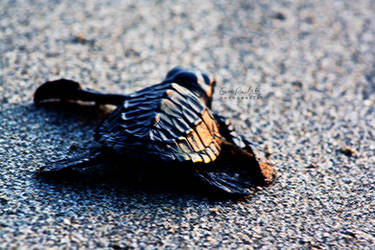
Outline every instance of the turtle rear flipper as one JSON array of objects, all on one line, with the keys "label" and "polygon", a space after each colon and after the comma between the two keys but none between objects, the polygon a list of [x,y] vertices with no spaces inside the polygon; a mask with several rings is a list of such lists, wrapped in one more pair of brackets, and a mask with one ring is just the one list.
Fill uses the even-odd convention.
[{"label": "turtle rear flipper", "polygon": [[222,151],[218,159],[209,166],[203,166],[195,171],[195,175],[199,177],[204,182],[225,192],[230,194],[245,195],[251,194],[252,190],[253,189],[258,186],[265,186],[272,182],[274,177],[274,173],[270,165],[257,162],[255,155],[242,149],[234,144],[226,141],[222,143]]},{"label": "turtle rear flipper", "polygon": [[126,95],[110,94],[105,94],[91,90],[84,90],[81,88],[79,83],[71,80],[63,79],[58,80],[46,82],[39,87],[34,94],[34,102],[39,103],[44,101],[48,101],[56,99],[63,101],[81,101],[94,102],[98,104],[108,104],[119,105],[126,99]]},{"label": "turtle rear flipper", "polygon": [[87,152],[72,158],[67,158],[53,162],[51,162],[44,166],[39,169],[38,175],[45,177],[50,177],[48,178],[67,176],[71,175],[73,171],[97,165],[103,162],[104,158],[102,152],[97,152],[93,153],[91,152]]}]

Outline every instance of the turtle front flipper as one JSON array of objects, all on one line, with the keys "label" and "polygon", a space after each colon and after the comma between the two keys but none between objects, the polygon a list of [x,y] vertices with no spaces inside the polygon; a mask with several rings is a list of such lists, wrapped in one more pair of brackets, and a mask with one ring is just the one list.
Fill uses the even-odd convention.
[{"label": "turtle front flipper", "polygon": [[236,145],[242,149],[251,153],[254,154],[253,148],[251,147],[255,145],[242,136],[239,135],[235,130],[229,119],[223,116],[218,114],[214,114],[214,118],[215,118],[219,126],[219,130],[221,135],[225,138],[225,140],[232,143]]},{"label": "turtle front flipper", "polygon": [[[218,124],[220,133],[224,138],[226,141],[232,143],[238,147],[242,150],[254,156],[254,157],[259,164],[261,169],[262,168],[270,168],[268,163],[267,163],[259,162],[261,160],[259,158],[260,154],[259,149],[256,144],[255,144],[251,142],[243,136],[238,134],[235,130],[229,119],[223,116],[218,114],[214,114],[214,118],[215,118]],[[270,176],[266,178],[266,182],[268,183],[272,182],[272,181],[274,177],[274,173]]]},{"label": "turtle front flipper", "polygon": [[79,83],[71,80],[63,79],[58,80],[46,82],[40,86],[38,88],[34,94],[34,102],[37,103],[54,100],[67,101],[81,101],[94,102],[98,104],[107,104],[120,105],[127,97],[123,95],[113,94],[105,94],[91,90],[84,90],[81,88]]},{"label": "turtle front flipper", "polygon": [[202,166],[196,169],[194,174],[200,178],[204,182],[226,193],[236,195],[247,195],[251,194],[254,188],[258,186],[264,186],[269,184],[273,181],[274,175],[273,169],[269,164],[259,163],[254,154],[244,150],[230,142],[224,141],[221,146],[222,147],[220,155],[216,161],[209,166]]},{"label": "turtle front flipper", "polygon": [[223,138],[220,155],[210,166],[203,166],[196,171],[195,174],[206,183],[223,191],[230,194],[243,195],[247,195],[251,193],[253,188],[257,186],[264,186],[270,184],[274,179],[275,173],[271,165],[267,163],[260,162],[252,147],[252,143],[247,140],[242,136],[238,135],[232,126],[229,120],[222,116],[215,114],[214,116],[219,127],[219,131]]}]

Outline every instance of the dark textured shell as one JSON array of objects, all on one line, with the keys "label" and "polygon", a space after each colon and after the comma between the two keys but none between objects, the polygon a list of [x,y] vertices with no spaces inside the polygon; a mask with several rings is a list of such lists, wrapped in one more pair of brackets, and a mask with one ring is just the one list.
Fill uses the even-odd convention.
[{"label": "dark textured shell", "polygon": [[112,112],[98,129],[95,137],[97,141],[106,147],[110,148],[121,154],[127,154],[127,156],[166,161],[180,161],[203,162],[208,163],[214,161],[220,152],[221,137],[219,133],[218,126],[210,111],[198,98],[193,92],[175,83],[162,83],[144,89],[129,95],[122,105]]}]

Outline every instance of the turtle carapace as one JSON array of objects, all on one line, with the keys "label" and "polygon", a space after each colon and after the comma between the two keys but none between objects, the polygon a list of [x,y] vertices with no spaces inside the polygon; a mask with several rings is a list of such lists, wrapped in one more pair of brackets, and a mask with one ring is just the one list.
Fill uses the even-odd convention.
[{"label": "turtle carapace", "polygon": [[[105,94],[89,90],[83,90],[77,82],[64,79],[46,82],[36,90],[34,97],[36,103],[54,100],[69,101],[90,101],[99,104],[112,104],[118,107],[109,114],[97,128],[94,138],[99,147],[80,158],[69,159],[49,164],[41,168],[40,173],[51,176],[68,169],[87,167],[114,156],[123,162],[120,167],[125,169],[138,168],[138,164],[126,164],[130,162],[140,162],[160,168],[167,165],[188,170],[192,176],[209,185],[227,193],[245,195],[250,193],[253,187],[267,185],[274,179],[274,173],[272,167],[267,164],[259,162],[254,153],[250,142],[236,133],[227,119],[211,111],[212,97],[215,85],[215,79],[208,74],[179,67],[175,67],[168,72],[165,79],[161,82],[128,95],[110,94]],[[184,178],[184,175],[176,178]]]}]

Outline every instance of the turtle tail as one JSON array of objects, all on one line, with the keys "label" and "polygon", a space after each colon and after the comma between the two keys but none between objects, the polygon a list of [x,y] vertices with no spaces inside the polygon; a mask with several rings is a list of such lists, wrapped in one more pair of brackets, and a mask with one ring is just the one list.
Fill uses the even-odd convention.
[{"label": "turtle tail", "polygon": [[251,194],[256,187],[261,186],[265,186],[271,183],[275,177],[275,173],[270,165],[263,163],[259,163],[254,154],[244,150],[232,143],[224,141],[222,144],[222,150],[218,159],[212,163],[212,166],[205,166],[203,165],[196,169],[195,174],[197,176],[205,183],[228,194],[241,195],[246,195]]},{"label": "turtle tail", "polygon": [[38,88],[34,94],[34,102],[37,103],[54,100],[69,101],[81,101],[94,102],[98,104],[107,104],[120,105],[127,97],[123,95],[113,94],[106,94],[98,92],[91,90],[84,90],[81,88],[79,83],[71,80],[63,79],[58,80],[46,82],[40,86]]}]

